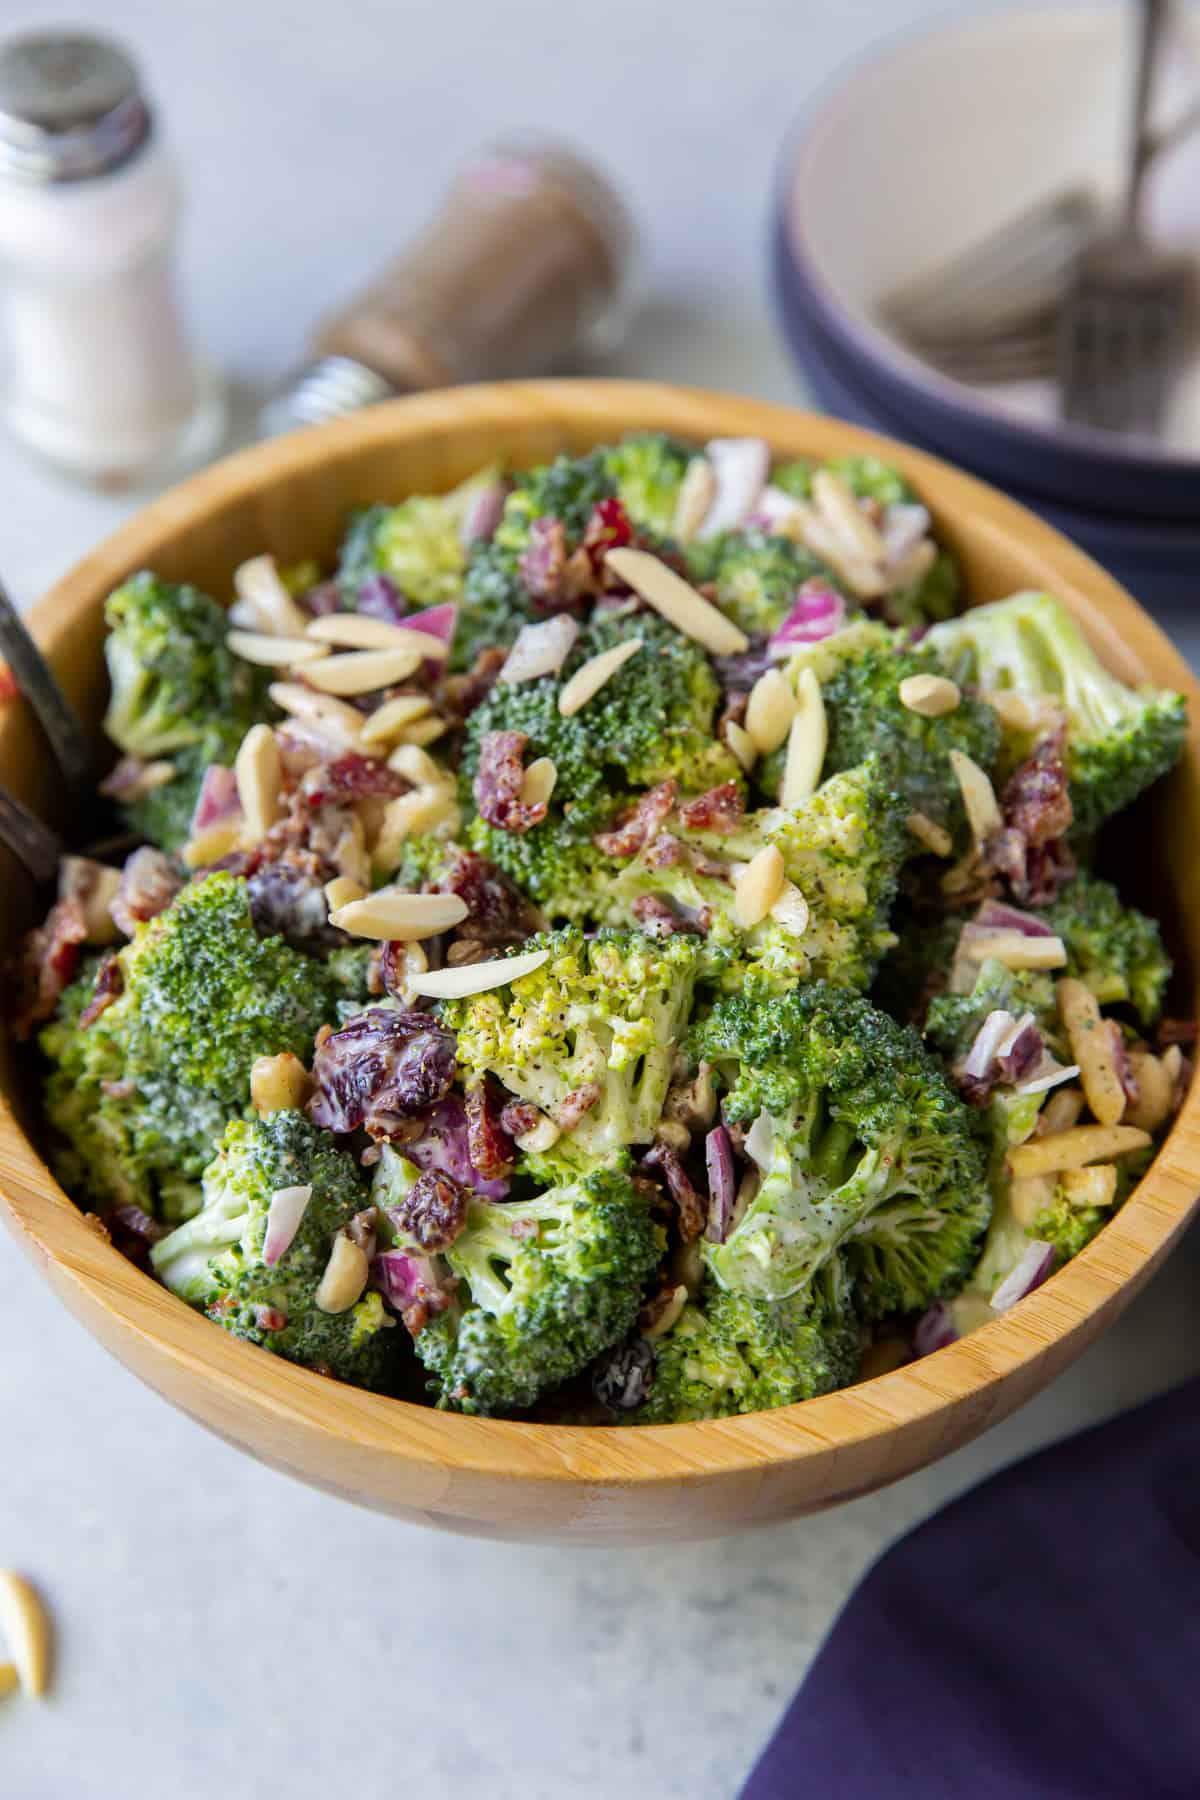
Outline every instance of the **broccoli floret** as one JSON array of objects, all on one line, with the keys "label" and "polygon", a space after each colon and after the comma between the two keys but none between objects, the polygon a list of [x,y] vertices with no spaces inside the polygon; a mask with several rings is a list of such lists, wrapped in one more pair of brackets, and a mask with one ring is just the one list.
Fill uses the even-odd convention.
[{"label": "broccoli floret", "polygon": [[507,1412],[531,1406],[539,1394],[572,1377],[631,1328],[640,1304],[644,1283],[662,1257],[664,1237],[650,1217],[647,1199],[626,1172],[594,1169],[527,1200],[501,1203],[471,1200],[465,1227],[445,1255],[460,1284],[455,1303],[424,1326],[415,1340],[418,1355],[438,1381],[440,1405],[468,1412]]},{"label": "broccoli floret", "polygon": [[990,1012],[1004,1009],[1017,1017],[1031,1011],[1050,1049],[1056,1052],[1065,1047],[1061,1041],[1053,976],[1039,970],[1012,971],[996,959],[986,959],[979,967],[973,988],[966,994],[940,994],[929,1003],[924,1030],[925,1039],[951,1063],[964,1057]]},{"label": "broccoli floret", "polygon": [[[302,1365],[321,1367],[340,1379],[373,1389],[392,1386],[391,1371],[399,1356],[391,1318],[377,1293],[366,1295],[346,1311],[334,1315],[318,1308],[314,1300],[337,1235],[368,1202],[365,1180],[354,1157],[338,1149],[331,1136],[311,1124],[300,1111],[280,1110],[252,1120],[235,1119],[228,1125],[214,1160],[203,1173],[203,1209],[151,1248],[152,1266],[165,1285],[233,1334]],[[271,1266],[263,1259],[267,1221],[274,1193],[291,1187],[309,1187],[312,1192],[290,1247]]]},{"label": "broccoli floret", "polygon": [[690,543],[685,556],[692,581],[714,585],[716,604],[748,635],[769,635],[779,628],[789,613],[799,585],[818,574],[833,580],[826,566],[795,540],[752,528],[727,531]]},{"label": "broccoli floret", "polygon": [[869,1316],[917,1309],[963,1285],[990,1212],[982,1149],[974,1137],[970,1113],[917,1036],[850,991],[816,983],[764,1001],[744,994],[721,1000],[693,1035],[696,1053],[714,1063],[729,1087],[722,1107],[727,1120],[749,1128],[744,1148],[760,1174],[758,1188],[725,1243],[703,1245],[704,1260],[721,1286],[752,1297],[777,1301],[799,1292],[837,1251],[845,1255],[860,1309]]},{"label": "broccoli floret", "polygon": [[848,454],[819,464],[811,459],[797,459],[775,466],[771,478],[772,485],[797,498],[811,497],[813,476],[821,466],[840,477],[858,498],[875,500],[882,506],[913,503],[916,497],[910,485],[896,468],[871,455]]},{"label": "broccoli floret", "polygon": [[934,560],[926,572],[903,586],[890,590],[882,602],[882,607],[891,623],[898,627],[910,630],[955,617],[962,603],[963,589],[962,573],[956,558],[946,549],[938,549]]},{"label": "broccoli floret", "polygon": [[[1012,689],[1030,699],[1047,698],[1063,709],[1067,730],[1066,759],[1076,832],[1087,833],[1124,808],[1179,760],[1186,730],[1186,703],[1182,695],[1150,688],[1131,689],[1105,669],[1067,609],[1051,595],[1029,592],[975,609],[932,630],[925,641],[954,675],[988,690]],[[1012,761],[1028,753],[1030,744],[1016,739],[1009,743]]]},{"label": "broccoli floret", "polygon": [[354,514],[339,553],[337,577],[344,605],[353,611],[365,582],[381,575],[393,585],[400,599],[416,609],[460,599],[467,557],[460,539],[457,512],[451,497],[414,495],[393,506],[376,504]]},{"label": "broccoli floret", "polygon": [[[654,1343],[655,1359],[650,1395],[631,1420],[638,1424],[663,1424],[748,1413],[796,1403],[853,1383],[860,1361],[858,1326],[848,1305],[831,1306],[825,1292],[825,1270],[808,1289],[780,1301],[757,1299],[707,1283],[698,1302],[688,1302],[672,1330]],[[840,1273],[829,1286],[844,1289],[846,1281]],[[834,1271],[837,1258],[825,1267]]]},{"label": "broccoli floret", "polygon": [[[887,782],[904,798],[908,810],[918,812],[958,833],[965,823],[961,794],[948,753],[962,751],[987,772],[994,766],[1001,742],[995,710],[966,693],[954,709],[935,717],[926,717],[903,704],[899,690],[905,679],[937,671],[937,661],[924,653],[898,648],[869,648],[846,657],[822,689],[829,734],[824,769],[827,774],[856,766],[874,751]],[[914,853],[921,847],[915,838],[910,841]]]},{"label": "broccoli floret", "polygon": [[1056,1269],[1063,1266],[1090,1243],[1112,1216],[1111,1210],[1092,1206],[1072,1206],[1062,1193],[1056,1193],[1051,1205],[1037,1214],[1028,1230],[1028,1238],[1051,1244],[1056,1252]]},{"label": "broccoli floret", "polygon": [[[656,896],[702,933],[709,973],[735,992],[750,973],[753,987],[787,989],[797,980],[816,977],[865,989],[883,952],[893,943],[887,920],[906,837],[903,806],[882,779],[876,761],[826,781],[808,801],[790,811],[779,808],[749,813],[728,832],[689,830],[670,822],[670,832],[682,849],[674,861],[660,857],[652,845],[619,868],[596,902],[610,922],[636,922],[635,905],[644,896]],[[787,879],[799,892],[803,905],[792,894],[760,924],[747,929],[739,923],[735,908],[735,870],[771,844],[781,851]]]},{"label": "broccoli floret", "polygon": [[678,494],[693,452],[684,444],[661,433],[630,434],[604,455],[604,466],[630,519],[639,530],[664,539],[671,537]]},{"label": "broccoli floret", "polygon": [[911,909],[898,904],[891,921],[898,940],[881,962],[870,993],[876,1005],[901,1021],[923,1025],[933,997],[944,990],[962,928],[962,916],[953,914],[924,919],[913,915]]},{"label": "broccoli floret", "polygon": [[269,673],[237,658],[226,648],[227,618],[223,607],[194,588],[166,583],[147,571],[131,577],[110,595],[104,611],[108,632],[105,647],[112,692],[103,725],[107,734],[125,753],[148,759],[175,761],[176,777],[126,808],[130,827],[169,850],[184,841],[203,773],[209,763],[231,764],[248,727],[269,713],[266,691]]},{"label": "broccoli floret", "polygon": [[[544,965],[508,986],[443,1004],[442,1017],[458,1036],[458,1065],[468,1086],[494,1073],[508,1091],[563,1123],[564,1131],[553,1152],[557,1163],[611,1160],[627,1146],[650,1143],[662,1112],[676,1047],[687,1023],[701,953],[695,940],[681,935],[657,942],[637,932],[602,930],[588,938],[575,927],[527,939],[521,954],[544,949],[550,953]],[[595,1095],[574,1124],[582,1096]]]},{"label": "broccoli floret", "polygon": [[494,542],[480,544],[472,551],[465,575],[450,661],[452,671],[469,670],[481,650],[510,646],[523,624],[534,621],[536,614],[518,571],[518,558]]},{"label": "broccoli floret", "polygon": [[248,1071],[256,1057],[288,1051],[307,1059],[320,1024],[336,1019],[340,989],[324,965],[274,938],[259,939],[251,923],[244,880],[218,872],[186,887],[166,911],[139,927],[134,940],[118,954],[123,991],[87,1028],[79,1028],[81,997],[77,992],[41,1035],[41,1046],[53,1066],[46,1084],[46,1115],[76,1152],[74,1188],[102,1210],[129,1200],[163,1216],[179,1216],[196,1202],[192,1184],[204,1171],[227,1121],[248,1107]]},{"label": "broccoli floret", "polygon": [[1063,939],[1068,955],[1068,972],[1085,983],[1102,1005],[1129,1002],[1145,1027],[1152,1026],[1158,1020],[1171,969],[1157,922],[1132,907],[1124,905],[1115,886],[1101,878],[1081,870],[1042,914],[1050,928]]}]

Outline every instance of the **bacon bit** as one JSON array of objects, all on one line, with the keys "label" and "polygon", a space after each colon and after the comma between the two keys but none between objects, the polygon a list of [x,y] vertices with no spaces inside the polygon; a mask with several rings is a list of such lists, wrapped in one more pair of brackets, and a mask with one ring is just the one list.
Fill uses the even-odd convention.
[{"label": "bacon bit", "polygon": [[735,781],[729,781],[681,804],[678,810],[679,821],[686,829],[707,830],[723,833],[735,829],[745,813],[745,798],[739,786]]},{"label": "bacon bit", "polygon": [[576,1128],[580,1121],[599,1101],[602,1090],[599,1082],[586,1082],[565,1096],[555,1109],[555,1121],[564,1133]]},{"label": "bacon bit", "polygon": [[455,847],[437,884],[437,891],[457,895],[468,906],[468,918],[457,930],[461,937],[488,949],[505,948],[521,942],[538,930],[542,923],[535,909],[515,885],[492,863],[481,855]]},{"label": "bacon bit", "polygon": [[402,1013],[370,1007],[318,1041],[312,1071],[315,1091],[306,1108],[314,1123],[342,1136],[363,1126],[375,1138],[392,1138],[407,1124],[408,1120],[447,1095],[455,1073],[455,1037],[430,1015],[413,1011]]},{"label": "bacon bit", "polygon": [[1032,755],[1014,771],[1005,788],[1002,801],[1003,827],[991,835],[983,847],[983,868],[989,873],[1002,876],[1017,899],[1034,906],[1050,903],[1075,872],[1076,862],[1065,837],[1073,818],[1064,758],[1065,731],[1061,727],[1039,741]]},{"label": "bacon bit", "polygon": [[491,731],[483,734],[480,743],[479,765],[474,785],[475,798],[480,815],[486,822],[506,831],[524,833],[543,821],[548,814],[547,800],[527,802],[522,799],[524,776],[523,756],[529,742],[527,734],[515,731]]},{"label": "bacon bit", "polygon": [[1198,1026],[1196,1020],[1175,1018],[1164,1018],[1159,1022],[1156,1033],[1156,1045],[1160,1051],[1174,1045],[1189,1046],[1196,1042]]},{"label": "bacon bit", "polygon": [[175,764],[165,760],[148,761],[134,755],[126,755],[119,760],[107,777],[98,784],[98,791],[106,797],[122,802],[131,802],[142,797],[155,788],[169,783],[175,776]]},{"label": "bacon bit", "polygon": [[691,1242],[703,1233],[707,1217],[707,1206],[688,1176],[676,1151],[661,1140],[654,1144],[642,1158],[640,1168],[661,1174],[677,1210],[680,1235],[684,1242]]},{"label": "bacon bit", "polygon": [[551,517],[542,517],[531,520],[527,546],[518,563],[519,576],[529,595],[536,601],[551,602],[559,599],[568,555],[565,528],[561,520]]},{"label": "bacon bit", "polygon": [[623,547],[632,543],[634,536],[633,528],[624,504],[618,497],[613,496],[601,500],[594,505],[581,541],[583,549],[588,553],[594,572],[599,579],[603,568],[604,558],[609,550]]},{"label": "bacon bit", "polygon": [[539,1108],[531,1103],[513,1100],[505,1104],[500,1115],[500,1127],[511,1137],[516,1139],[533,1130],[543,1116]]},{"label": "bacon bit", "polygon": [[344,805],[366,796],[397,797],[407,791],[410,784],[390,768],[386,761],[350,751],[330,763],[308,770],[301,784],[301,791],[307,804],[314,808],[329,803]]},{"label": "bacon bit", "polygon": [[253,1310],[256,1328],[266,1333],[278,1333],[286,1328],[288,1321],[288,1314],[277,1307],[265,1304],[257,1304]]},{"label": "bacon bit", "polygon": [[670,833],[662,833],[645,849],[642,860],[647,868],[656,870],[675,866],[688,858],[688,850],[679,839]]},{"label": "bacon bit", "polygon": [[678,784],[672,779],[668,779],[645,793],[631,806],[622,811],[608,830],[594,835],[593,842],[605,855],[616,858],[632,858],[654,838],[675,806]]},{"label": "bacon bit", "polygon": [[79,1022],[80,1028],[87,1028],[120,996],[124,988],[123,970],[116,955],[109,953],[102,961],[97,971],[92,997],[80,1015]]},{"label": "bacon bit", "polygon": [[60,996],[75,974],[80,958],[80,946],[86,941],[87,931],[83,908],[75,898],[55,901],[41,926],[25,935],[14,963],[13,978],[15,993],[12,1029],[17,1040],[27,1040],[35,1026],[54,1014]]},{"label": "bacon bit", "polygon": [[503,647],[489,646],[478,653],[470,670],[465,673],[445,676],[438,684],[435,691],[435,702],[440,713],[455,723],[461,723],[477,708],[488,695],[507,659],[507,652]]},{"label": "bacon bit", "polygon": [[704,935],[705,927],[694,921],[686,918],[672,905],[658,896],[644,895],[634,901],[631,910],[641,929],[650,937],[665,938],[679,934],[698,936]]},{"label": "bacon bit", "polygon": [[20,689],[12,670],[6,662],[0,661],[0,703],[20,697]]},{"label": "bacon bit", "polygon": [[426,1171],[420,1175],[406,1195],[389,1210],[397,1225],[411,1236],[427,1253],[445,1252],[465,1228],[469,1203],[472,1197],[471,1190],[444,1173]]},{"label": "bacon bit", "polygon": [[143,845],[128,858],[122,870],[118,890],[110,909],[115,924],[128,937],[133,938],[137,924],[157,916],[166,910],[182,887],[183,883],[170,860],[162,851]]},{"label": "bacon bit", "polygon": [[472,1166],[485,1181],[504,1181],[512,1174],[515,1158],[512,1135],[505,1123],[506,1108],[502,1106],[497,1085],[491,1076],[485,1076],[483,1082],[470,1088],[465,1095],[468,1155]]}]

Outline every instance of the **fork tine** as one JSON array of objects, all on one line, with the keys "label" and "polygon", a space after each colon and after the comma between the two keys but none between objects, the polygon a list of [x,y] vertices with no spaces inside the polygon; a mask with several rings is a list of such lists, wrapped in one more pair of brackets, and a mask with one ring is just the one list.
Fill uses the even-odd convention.
[{"label": "fork tine", "polygon": [[8,790],[0,785],[0,840],[22,863],[37,882],[43,883],[54,879],[66,847],[61,839]]},{"label": "fork tine", "polygon": [[0,655],[8,662],[20,690],[35,712],[69,788],[82,788],[90,778],[92,761],[87,739],[77,715],[64,694],[46,659],[32,638],[6,590],[0,581]]}]

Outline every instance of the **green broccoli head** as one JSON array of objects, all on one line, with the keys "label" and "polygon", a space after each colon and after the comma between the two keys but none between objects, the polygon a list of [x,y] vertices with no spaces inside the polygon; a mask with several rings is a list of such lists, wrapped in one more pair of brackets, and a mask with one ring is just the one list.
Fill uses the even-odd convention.
[{"label": "green broccoli head", "polygon": [[1115,886],[1099,877],[1081,870],[1041,915],[1063,941],[1068,952],[1068,972],[1085,983],[1102,1005],[1122,1003],[1131,1004],[1144,1027],[1153,1026],[1159,1016],[1172,969],[1157,922],[1122,902]]},{"label": "green broccoli head", "polygon": [[417,609],[460,599],[467,557],[460,540],[458,514],[450,496],[414,495],[393,506],[376,504],[354,514],[339,553],[337,578],[344,605],[352,610],[358,605],[366,583],[383,576],[393,587],[399,599]]},{"label": "green broccoli head", "polygon": [[1027,1232],[1028,1238],[1052,1245],[1056,1252],[1056,1268],[1062,1266],[1086,1247],[1111,1218],[1111,1210],[1092,1206],[1073,1206],[1059,1190],[1050,1205],[1037,1214]]},{"label": "green broccoli head", "polygon": [[753,527],[727,531],[689,544],[685,556],[692,581],[712,585],[718,607],[749,635],[770,635],[781,626],[791,609],[798,588],[815,574],[833,580],[825,565],[792,538],[772,535]]},{"label": "green broccoli head", "polygon": [[887,617],[897,627],[910,630],[955,617],[962,605],[963,585],[961,568],[952,553],[940,547],[928,569],[905,584],[889,591],[882,604]]},{"label": "green broccoli head", "polygon": [[627,1146],[650,1143],[661,1116],[677,1045],[686,1028],[701,955],[695,939],[681,935],[658,941],[636,932],[602,930],[591,936],[571,927],[526,940],[521,955],[545,949],[549,959],[539,968],[504,987],[443,1004],[442,1019],[458,1036],[458,1066],[468,1086],[495,1075],[509,1092],[539,1108],[564,1127],[553,1156],[562,1166],[614,1160]]},{"label": "green broccoli head", "polygon": [[[1061,708],[1067,725],[1066,759],[1076,832],[1088,833],[1126,806],[1178,761],[1187,729],[1186,702],[1180,694],[1148,688],[1131,689],[1105,669],[1066,607],[1049,595],[1029,591],[973,610],[934,628],[925,641],[951,672],[988,690],[1011,689],[1028,698],[1047,698]],[[1012,761],[1028,753],[1030,743],[1014,740],[1010,745]]]},{"label": "green broccoli head", "polygon": [[449,667],[458,672],[471,668],[481,650],[510,647],[522,625],[537,618],[532,603],[518,571],[519,556],[492,540],[474,546],[466,569]]},{"label": "green broccoli head", "polygon": [[648,432],[628,435],[616,446],[604,453],[604,469],[633,524],[642,532],[660,539],[672,537],[676,505],[681,485],[693,453],[689,447],[665,434]]},{"label": "green broccoli head", "polygon": [[[698,1301],[688,1303],[673,1328],[654,1344],[655,1358],[650,1395],[631,1420],[638,1424],[665,1424],[742,1414],[793,1404],[851,1384],[857,1376],[860,1358],[858,1325],[847,1302],[832,1305],[826,1287],[841,1291],[846,1285],[843,1274],[828,1281],[824,1270],[808,1288],[777,1302],[725,1290],[708,1281]],[[825,1267],[834,1273],[837,1258]]]},{"label": "green broccoli head", "polygon": [[704,1245],[704,1260],[722,1287],[760,1299],[780,1300],[799,1292],[837,1251],[844,1253],[860,1309],[869,1316],[916,1309],[963,1284],[990,1212],[982,1150],[973,1134],[971,1115],[917,1035],[848,990],[816,983],[764,1001],[742,994],[721,1000],[694,1034],[696,1053],[715,1064],[729,1087],[722,1110],[729,1121],[749,1128],[745,1150],[760,1174],[757,1191],[724,1243]]},{"label": "green broccoli head", "polygon": [[996,959],[986,959],[979,967],[972,989],[964,994],[940,993],[929,1004],[924,1026],[925,1039],[950,1063],[964,1057],[990,1012],[1003,1009],[1017,1017],[1032,1012],[1048,1047],[1057,1054],[1066,1048],[1061,1039],[1053,975],[1035,970],[1012,971]]},{"label": "green broccoli head", "polygon": [[[353,1384],[378,1389],[394,1385],[391,1372],[400,1355],[388,1328],[395,1325],[377,1293],[366,1294],[347,1310],[333,1314],[320,1309],[315,1299],[337,1236],[370,1201],[358,1162],[298,1111],[280,1110],[252,1120],[232,1119],[203,1178],[203,1206],[198,1213],[152,1247],[152,1267],[165,1285],[233,1334],[302,1365],[317,1367]],[[273,1197],[282,1190],[306,1187],[311,1191],[296,1233],[283,1253],[267,1262],[267,1228]]]},{"label": "green broccoli head", "polygon": [[289,1051],[307,1060],[320,1024],[336,1020],[341,988],[325,966],[275,938],[259,939],[251,923],[244,880],[218,872],[185,888],[166,911],[143,925],[117,958],[123,991],[91,1024],[81,1028],[78,1017],[85,997],[77,991],[41,1035],[41,1045],[52,1066],[46,1085],[46,1115],[72,1146],[78,1191],[102,1209],[128,1200],[168,1218],[195,1202],[186,1185],[201,1175],[228,1120],[247,1108],[249,1069],[257,1057]]},{"label": "green broccoli head", "polygon": [[469,1203],[466,1226],[444,1254],[459,1287],[455,1302],[423,1327],[415,1341],[418,1355],[437,1380],[441,1405],[468,1412],[502,1413],[530,1406],[540,1394],[577,1374],[632,1327],[645,1283],[663,1254],[663,1234],[651,1219],[647,1198],[627,1172],[595,1168],[530,1199],[502,1203],[474,1199]]},{"label": "green broccoli head", "polygon": [[[865,989],[879,959],[893,941],[887,922],[906,838],[905,809],[883,780],[876,760],[830,778],[801,807],[750,812],[726,831],[689,829],[670,820],[667,827],[680,852],[665,860],[653,843],[617,870],[597,903],[611,921],[635,922],[639,903],[646,895],[664,902],[702,934],[708,974],[732,992],[748,981],[755,990],[785,990],[799,979],[819,978]],[[787,879],[794,888],[761,923],[746,929],[734,910],[736,871],[771,844],[781,852]]]},{"label": "green broccoli head", "polygon": [[932,998],[944,990],[963,924],[962,915],[942,914],[927,918],[918,915],[901,901],[892,914],[892,924],[898,939],[880,963],[871,991],[875,1004],[901,1021],[923,1025]]},{"label": "green broccoli head", "polygon": [[[1000,748],[1000,728],[993,708],[965,693],[955,709],[936,717],[927,717],[902,704],[899,687],[907,678],[939,671],[936,659],[922,652],[897,647],[891,649],[869,648],[848,655],[822,689],[829,734],[824,769],[828,773],[853,767],[875,752],[886,780],[903,798],[907,806],[960,835],[966,827],[963,803],[949,753],[957,749],[989,772],[994,765]],[[912,839],[911,850],[919,850],[918,840]]]}]

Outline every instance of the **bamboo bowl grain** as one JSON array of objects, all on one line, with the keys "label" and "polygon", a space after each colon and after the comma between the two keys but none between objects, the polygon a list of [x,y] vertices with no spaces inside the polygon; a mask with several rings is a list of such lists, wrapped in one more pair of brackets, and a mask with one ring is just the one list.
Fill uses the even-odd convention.
[{"label": "bamboo bowl grain", "polygon": [[[1164,1258],[1190,1218],[1200,1180],[1200,1098],[1193,1092],[1148,1174],[1115,1220],[1078,1259],[1000,1321],[920,1362],[826,1398],[756,1416],[670,1427],[591,1429],[472,1419],[392,1401],[332,1383],[228,1337],[126,1262],[70,1203],[41,1158],[27,1061],[6,1044],[0,1051],[0,1213],[72,1313],[130,1369],[196,1420],[276,1468],[377,1510],[485,1536],[634,1542],[699,1537],[824,1508],[889,1483],[958,1447],[1038,1393],[1111,1323]],[[1121,838],[1121,870],[1135,897],[1159,909],[1183,974],[1179,1004],[1196,1011],[1200,945],[1195,846],[1200,840],[1200,695],[1185,665],[1135,602],[1080,551],[1015,503],[934,459],[838,422],[719,394],[637,383],[567,381],[461,389],[389,404],[331,426],[255,448],[218,464],[150,505],[63,578],[30,614],[32,627],[81,713],[96,727],[104,704],[101,601],[118,581],[142,565],[224,595],[239,561],[267,549],[286,561],[331,555],[350,507],[412,491],[445,489],[498,455],[518,465],[589,447],[630,429],[667,429],[686,437],[761,434],[781,456],[875,450],[910,475],[964,565],[972,597],[988,601],[1025,586],[1052,589],[1073,610],[1106,662],[1125,679],[1149,679],[1187,692],[1194,720],[1184,762]],[[50,821],[63,826],[62,796],[25,706],[15,701],[0,712],[0,777]],[[6,862],[0,902],[5,945],[33,919],[35,897],[19,869]]]}]

